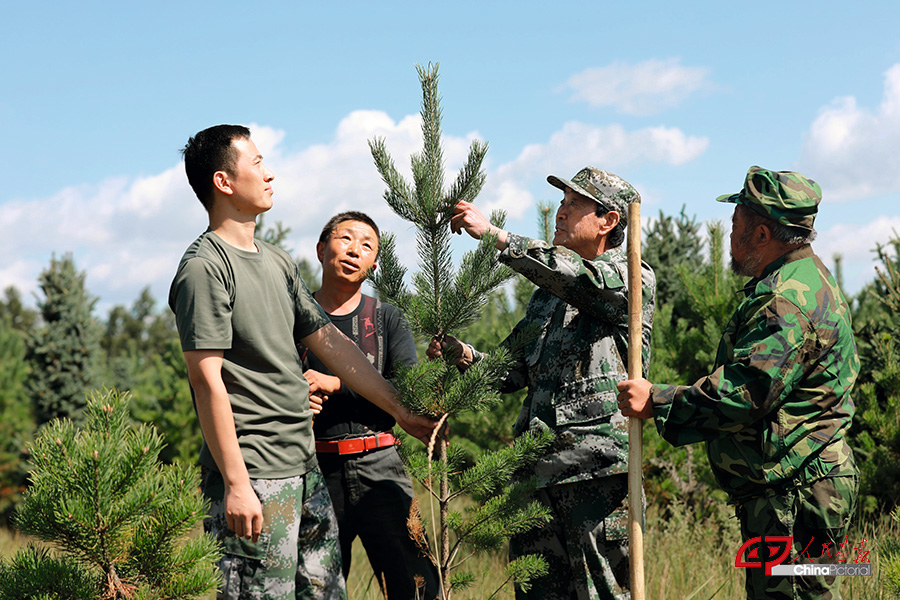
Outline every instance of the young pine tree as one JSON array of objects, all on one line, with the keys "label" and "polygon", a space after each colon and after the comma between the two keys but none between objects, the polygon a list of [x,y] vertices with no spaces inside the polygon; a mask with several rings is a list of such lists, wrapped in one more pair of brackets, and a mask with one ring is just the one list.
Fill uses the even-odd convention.
[{"label": "young pine tree", "polygon": [[91,313],[97,298],[91,297],[85,287],[85,273],[77,271],[71,253],[58,260],[53,256],[49,267],[39,275],[40,288],[45,298],[37,304],[43,324],[28,335],[26,358],[32,371],[28,381],[28,392],[33,401],[36,421],[41,425],[55,418],[69,418],[78,419],[85,402],[85,395],[93,386],[97,372],[97,357],[100,350],[100,330]]},{"label": "young pine tree", "polygon": [[[421,114],[425,149],[412,157],[413,186],[398,173],[382,139],[369,141],[375,163],[386,185],[385,200],[398,215],[415,225],[419,271],[412,276],[413,292],[406,287],[404,268],[398,258],[394,238],[386,234],[382,239],[378,270],[372,280],[381,297],[404,311],[415,334],[427,340],[457,332],[476,320],[493,292],[511,276],[511,271],[498,263],[493,239],[486,235],[476,249],[465,253],[457,270],[452,265],[449,221],[457,201],[473,202],[485,182],[481,165],[488,147],[484,142],[473,141],[466,161],[452,185],[444,190],[444,162],[441,144],[441,112],[438,91],[438,66],[417,67],[423,94]],[[456,569],[471,552],[499,548],[508,537],[546,520],[548,514],[528,499],[534,483],[524,479],[510,483],[512,473],[536,458],[549,441],[546,437],[522,436],[512,446],[482,455],[473,467],[462,470],[463,452],[446,445],[446,429],[440,427],[427,455],[406,454],[411,474],[421,481],[432,497],[432,525],[440,528],[433,536],[434,550],[428,550],[438,566],[443,598],[449,599],[452,592],[473,582],[473,576]],[[412,410],[440,418],[441,424],[465,412],[486,411],[498,403],[497,384],[509,361],[506,351],[495,351],[463,373],[443,361],[424,361],[411,368],[400,369],[395,382],[404,404]],[[524,582],[547,570],[538,557],[526,557],[509,566],[506,580]],[[472,508],[462,512],[451,511],[449,502],[465,494],[473,500]],[[413,513],[411,531],[424,545],[424,537]],[[503,213],[493,213],[491,221],[502,228]],[[434,517],[434,500],[439,503],[439,517]]]},{"label": "young pine tree", "polygon": [[895,237],[886,245],[877,245],[876,253],[881,264],[876,267],[877,278],[860,293],[854,323],[861,365],[860,374],[854,394],[858,411],[852,431],[855,455],[861,471],[860,500],[865,513],[894,509],[900,505],[900,339],[896,336],[900,325],[900,237]]},{"label": "young pine tree", "polygon": [[12,326],[12,319],[7,315],[0,314],[0,524],[5,524],[15,504],[20,501],[26,482],[26,475],[24,451],[26,441],[30,439],[34,428],[34,421],[25,391],[25,383],[27,376],[27,369],[24,357],[25,353],[24,335]]},{"label": "young pine tree", "polygon": [[0,563],[0,600],[41,599],[117,600],[134,599],[151,600],[190,599],[216,588],[220,577],[215,562],[220,556],[215,541],[206,535],[186,538],[207,510],[199,490],[199,474],[194,466],[162,466],[157,459],[163,439],[150,425],[128,426],[127,396],[113,390],[91,395],[87,403],[83,429],[68,419],[55,420],[42,429],[30,447],[33,466],[31,485],[13,520],[19,530],[51,544],[57,552],[31,547],[22,550],[8,562]]}]

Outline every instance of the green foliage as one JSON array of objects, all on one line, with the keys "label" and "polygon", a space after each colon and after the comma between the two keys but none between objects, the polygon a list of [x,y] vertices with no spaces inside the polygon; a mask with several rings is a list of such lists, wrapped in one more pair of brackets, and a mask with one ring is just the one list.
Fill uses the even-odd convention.
[{"label": "green foliage", "polygon": [[[889,585],[896,597],[900,597],[900,538],[894,537],[885,540],[880,547],[880,557],[881,575]],[[895,529],[900,527],[900,509],[894,509],[891,515],[895,525]]]},{"label": "green foliage", "polygon": [[19,552],[7,563],[0,563],[0,599],[33,600],[84,600],[97,597],[97,591],[101,585],[99,576],[84,569],[74,558],[67,556],[54,556],[49,549],[31,545]]},{"label": "green foliage", "polygon": [[[682,213],[677,222],[663,215],[647,233],[645,244],[653,250],[645,254],[645,261],[651,259],[669,262],[651,263],[659,281],[667,282],[664,287],[658,287],[657,306],[653,327],[649,381],[689,385],[712,372],[719,340],[727,322],[739,303],[742,280],[725,268],[723,260],[724,234],[720,223],[712,223],[707,226],[707,242],[702,241],[695,222]],[[724,501],[724,494],[716,483],[704,452],[693,446],[675,448],[655,434],[655,429],[647,428],[644,435],[645,453],[647,463],[645,484],[648,500],[664,508],[677,500],[686,502],[689,507],[700,514],[708,514],[714,504]],[[685,260],[681,253],[666,246],[677,242],[676,250],[685,247],[690,260]],[[705,246],[707,256],[698,258]]]},{"label": "green foliage", "polygon": [[34,311],[25,307],[21,300],[21,294],[15,287],[11,286],[6,288],[4,292],[5,300],[0,302],[0,320],[6,319],[12,328],[23,333],[30,331],[34,326],[37,319],[37,313]]},{"label": "green foliage", "polygon": [[193,462],[201,442],[201,434],[187,380],[186,368],[172,314],[167,307],[157,312],[156,301],[146,287],[129,310],[122,306],[114,306],[110,311],[101,345],[105,353],[107,371],[104,380],[117,389],[130,392],[132,400],[129,404],[133,418],[139,422],[153,422],[169,443],[160,453],[160,457],[166,464],[178,460]]},{"label": "green foliage", "polygon": [[[53,578],[53,573],[76,566],[81,574],[71,581],[95,583],[93,595],[80,598],[153,598],[157,600],[196,597],[216,587],[220,578],[215,562],[220,554],[215,541],[206,535],[185,540],[207,510],[199,489],[199,474],[194,466],[159,465],[158,457],[164,439],[149,425],[130,426],[126,396],[113,390],[90,395],[86,408],[86,421],[81,429],[68,419],[54,420],[40,431],[30,448],[34,464],[30,487],[14,519],[19,530],[56,546],[64,558],[54,558],[48,554],[19,557],[3,569],[21,570],[25,564],[35,575],[30,581],[45,584],[33,597],[75,597],[62,595],[50,596],[52,587],[64,583]],[[1,598],[19,598],[25,592],[14,588]]]},{"label": "green foliage", "polygon": [[877,268],[878,278],[861,292],[854,316],[861,368],[854,396],[857,403],[857,414],[851,436],[861,473],[860,493],[863,507],[869,514],[877,510],[895,508],[900,502],[900,342],[897,337],[900,320],[900,239],[896,236],[887,246],[877,245],[876,252],[881,264]]},{"label": "green foliage", "polygon": [[131,406],[132,416],[139,422],[153,423],[164,436],[167,443],[160,453],[160,459],[166,463],[181,461],[187,464],[195,464],[198,451],[202,443],[202,434],[194,407],[187,376],[187,369],[178,339],[170,339],[160,354],[149,357],[137,376],[131,392],[133,399]]},{"label": "green foliage", "polygon": [[684,266],[694,266],[701,262],[702,257],[703,241],[700,235],[700,225],[695,218],[688,218],[683,208],[677,217],[667,216],[661,211],[658,219],[646,227],[643,232],[642,259],[654,268],[657,280],[657,298],[659,302],[672,303],[676,294],[683,289],[683,282],[677,268]]},{"label": "green foliage", "polygon": [[25,382],[27,375],[27,366],[25,360],[25,347],[23,333],[13,328],[11,315],[5,314],[0,317],[0,523],[5,523],[14,505],[19,501],[26,482],[24,455],[25,446],[35,426],[30,404],[25,393]]},{"label": "green foliage", "polygon": [[53,256],[49,267],[40,274],[39,283],[45,298],[38,303],[43,326],[31,331],[28,337],[26,357],[31,369],[31,375],[28,381],[28,392],[34,405],[35,416],[39,425],[59,417],[78,419],[85,402],[85,393],[94,386],[97,377],[100,331],[91,314],[96,299],[90,296],[85,287],[85,274],[77,272],[71,253],[58,260]]}]

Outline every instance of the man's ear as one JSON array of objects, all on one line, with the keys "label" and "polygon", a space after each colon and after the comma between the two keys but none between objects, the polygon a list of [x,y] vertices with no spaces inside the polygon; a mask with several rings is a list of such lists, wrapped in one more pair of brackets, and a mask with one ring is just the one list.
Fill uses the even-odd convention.
[{"label": "man's ear", "polygon": [[753,239],[754,239],[758,247],[763,247],[769,244],[774,238],[771,230],[768,225],[764,223],[760,223]]},{"label": "man's ear", "polygon": [[218,171],[213,174],[213,181],[214,187],[224,194],[229,195],[233,194],[233,191],[227,172],[223,171]]},{"label": "man's ear", "polygon": [[322,241],[316,243],[316,253],[318,261],[323,264],[324,253],[324,249],[325,245]]},{"label": "man's ear", "polygon": [[370,272],[374,272],[377,268],[377,262],[374,262],[370,270]]},{"label": "man's ear", "polygon": [[600,225],[599,232],[601,236],[609,234],[617,226],[621,219],[620,214],[616,211],[609,211],[600,217]]}]

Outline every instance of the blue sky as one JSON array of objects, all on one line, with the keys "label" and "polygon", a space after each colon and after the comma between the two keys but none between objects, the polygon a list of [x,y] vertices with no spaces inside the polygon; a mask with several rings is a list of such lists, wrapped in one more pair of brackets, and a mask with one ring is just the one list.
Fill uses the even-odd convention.
[{"label": "blue sky", "polygon": [[715,196],[739,190],[748,166],[800,171],[820,182],[824,191],[814,247],[829,265],[834,252],[844,254],[846,291],[853,293],[874,277],[872,247],[900,229],[900,15],[900,4],[891,1],[847,3],[494,2],[410,3],[191,2],[119,3],[41,1],[3,6],[4,35],[0,41],[0,120],[7,139],[0,147],[1,288],[13,285],[32,298],[37,277],[54,253],[72,252],[102,315],[113,304],[130,304],[147,285],[162,304],[181,252],[205,228],[205,213],[188,188],[177,151],[195,131],[222,122],[248,124],[275,175],[275,206],[266,220],[293,228],[289,246],[313,260],[315,239],[324,222],[337,210],[362,209],[403,239],[412,238],[407,225],[393,216],[380,197],[383,190],[365,141],[383,135],[400,167],[419,146],[417,63],[440,62],[447,166],[454,173],[473,138],[488,140],[487,183],[479,204],[508,211],[510,230],[536,235],[535,202],[558,200],[559,194],[545,179],[549,173],[569,177],[588,163],[615,172],[633,183],[642,194],[644,220],[685,210],[701,220],[730,220],[730,207],[714,202]]}]

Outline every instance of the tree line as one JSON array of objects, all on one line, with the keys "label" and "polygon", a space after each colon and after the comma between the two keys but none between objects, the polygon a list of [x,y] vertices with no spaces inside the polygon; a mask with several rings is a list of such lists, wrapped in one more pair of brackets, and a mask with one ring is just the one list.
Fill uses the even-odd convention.
[{"label": "tree line", "polygon": [[[0,299],[0,522],[5,522],[25,491],[30,460],[25,448],[40,428],[59,416],[81,421],[89,392],[107,387],[131,392],[130,417],[135,423],[153,423],[167,442],[159,455],[164,463],[194,463],[200,444],[200,430],[193,408],[184,362],[171,312],[145,288],[131,306],[116,305],[101,319],[94,314],[98,298],[90,294],[71,254],[53,257],[38,279],[40,293],[35,309],[27,307],[16,287],[7,288]],[[642,232],[643,257],[656,270],[658,285],[649,380],[688,384],[711,371],[721,331],[739,302],[744,280],[727,269],[724,226],[720,223],[702,224],[682,211],[676,215],[661,214]],[[860,500],[862,515],[872,516],[895,508],[900,498],[900,338],[900,236],[872,249],[877,276],[849,300],[862,367],[854,395],[857,411],[850,437],[861,472]],[[649,425],[645,430],[645,484],[648,501],[664,509],[677,499],[700,515],[724,499],[698,446],[675,448],[665,444]],[[453,424],[455,441],[473,463],[483,453],[512,444],[511,428],[521,404],[521,393],[504,396],[493,412],[464,414]],[[521,317],[533,288],[521,277],[491,297],[465,338],[480,348],[493,348]],[[273,227],[258,227],[260,237],[285,247],[291,231],[278,223]],[[538,237],[547,237],[552,209],[544,204],[539,209]],[[308,262],[297,259],[311,288],[317,287],[317,272]],[[841,280],[840,257],[822,257],[833,262],[834,275]]]}]

